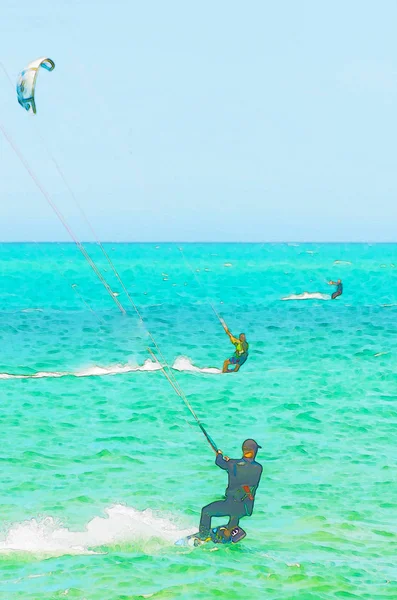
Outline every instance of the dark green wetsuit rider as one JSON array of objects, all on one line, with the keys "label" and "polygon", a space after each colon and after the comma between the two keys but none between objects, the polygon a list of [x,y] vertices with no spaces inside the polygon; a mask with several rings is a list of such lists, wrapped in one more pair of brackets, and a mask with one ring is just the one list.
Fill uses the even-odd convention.
[{"label": "dark green wetsuit rider", "polygon": [[219,449],[214,463],[222,469],[228,471],[228,486],[225,493],[225,500],[213,502],[202,509],[199,530],[199,537],[206,540],[210,533],[212,517],[229,516],[229,521],[226,527],[230,531],[238,525],[241,518],[252,515],[256,491],[259,484],[262,473],[262,465],[255,460],[257,452],[260,447],[254,440],[248,439],[243,444],[243,457],[240,459],[230,459],[222,454]]},{"label": "dark green wetsuit rider", "polygon": [[342,295],[343,291],[343,285],[341,280],[339,278],[336,282],[332,281],[329,282],[330,285],[336,285],[337,287],[336,291],[331,295],[332,300],[333,300]]}]

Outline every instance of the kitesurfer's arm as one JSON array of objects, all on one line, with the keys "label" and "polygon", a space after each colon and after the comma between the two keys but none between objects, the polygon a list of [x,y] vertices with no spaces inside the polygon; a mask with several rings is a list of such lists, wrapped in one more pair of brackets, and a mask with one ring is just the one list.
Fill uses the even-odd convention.
[{"label": "kitesurfer's arm", "polygon": [[229,337],[232,344],[236,346],[239,342],[239,340],[233,336],[229,330],[226,330],[226,332]]},{"label": "kitesurfer's arm", "polygon": [[226,333],[229,337],[231,342],[235,345],[239,344],[239,340],[232,335],[223,319],[221,319],[221,322]]},{"label": "kitesurfer's arm", "polygon": [[217,453],[216,457],[215,464],[221,468],[221,469],[228,470],[229,466],[228,464],[230,460],[228,456],[223,456],[222,450],[218,450]]}]

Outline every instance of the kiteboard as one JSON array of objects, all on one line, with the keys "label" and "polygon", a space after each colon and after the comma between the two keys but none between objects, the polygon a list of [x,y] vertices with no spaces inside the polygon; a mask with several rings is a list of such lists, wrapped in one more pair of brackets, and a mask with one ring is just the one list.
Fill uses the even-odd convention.
[{"label": "kiteboard", "polygon": [[217,544],[224,544],[237,543],[245,537],[246,533],[242,528],[237,526],[230,531],[225,525],[212,528],[207,539],[201,539],[198,532],[197,532],[186,537],[182,538],[175,542],[175,545],[182,546],[196,547],[209,542]]}]

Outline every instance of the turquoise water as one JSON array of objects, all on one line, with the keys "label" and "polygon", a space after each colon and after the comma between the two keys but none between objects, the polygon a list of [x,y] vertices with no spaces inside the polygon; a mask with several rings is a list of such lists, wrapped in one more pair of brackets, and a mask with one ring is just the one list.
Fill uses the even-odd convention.
[{"label": "turquoise water", "polygon": [[[151,341],[95,245],[87,246],[99,265],[108,269],[105,274],[129,314],[123,316],[72,244],[0,244],[1,276],[1,339],[0,370],[2,447],[0,457],[2,471],[0,559],[0,598],[108,600],[145,598],[311,600],[354,598],[374,600],[397,597],[396,553],[397,549],[396,385],[397,245],[186,244],[183,249],[201,288],[175,244],[105,245],[179,382],[218,445],[230,456],[239,456],[241,441],[252,436],[264,447],[258,458],[265,467],[253,517],[242,521],[248,537],[236,547],[176,548],[174,540],[196,529],[201,506],[221,497],[227,483],[199,429],[160,371],[154,371],[146,349]],[[216,373],[233,349],[206,300],[210,299],[235,334],[245,331],[252,350],[248,361],[237,375],[227,376]],[[335,302],[324,299],[281,300],[304,292],[323,295],[332,292],[326,281],[341,277],[345,294]]]}]

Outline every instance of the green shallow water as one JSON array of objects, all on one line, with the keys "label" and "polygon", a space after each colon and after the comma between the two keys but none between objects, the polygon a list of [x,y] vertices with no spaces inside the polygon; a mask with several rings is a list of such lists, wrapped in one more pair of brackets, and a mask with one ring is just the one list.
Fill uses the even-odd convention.
[{"label": "green shallow water", "polygon": [[[1,472],[0,598],[105,600],[148,598],[310,600],[355,598],[372,600],[397,598],[396,458],[397,400],[396,369],[397,245],[239,245],[227,244],[185,245],[185,254],[204,287],[200,288],[174,244],[111,245],[107,247],[168,362],[177,366],[219,367],[232,349],[206,300],[208,295],[236,334],[244,330],[252,347],[250,357],[239,374],[231,376],[189,371],[175,372],[181,386],[219,446],[231,456],[238,456],[243,439],[254,436],[264,448],[258,457],[265,469],[252,518],[242,521],[248,537],[236,547],[180,549],[172,541],[197,525],[201,506],[221,497],[226,483],[224,473],[213,464],[213,454],[182,403],[159,371],[133,371],[147,360],[148,337],[132,309],[123,317],[71,244],[0,244],[2,294],[0,300]],[[335,302],[318,300],[282,301],[283,297],[308,291],[329,294],[327,279],[343,278],[345,294]],[[69,286],[72,282],[95,313],[90,311]],[[119,299],[128,307],[122,292],[107,272],[113,289],[120,292]],[[89,249],[104,268],[96,246]]]}]

